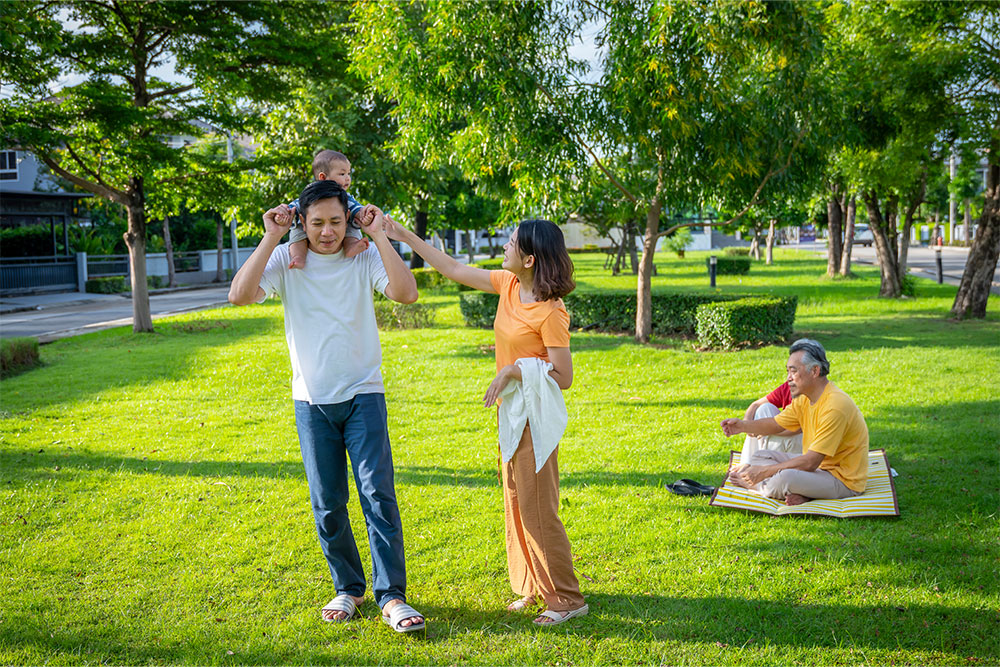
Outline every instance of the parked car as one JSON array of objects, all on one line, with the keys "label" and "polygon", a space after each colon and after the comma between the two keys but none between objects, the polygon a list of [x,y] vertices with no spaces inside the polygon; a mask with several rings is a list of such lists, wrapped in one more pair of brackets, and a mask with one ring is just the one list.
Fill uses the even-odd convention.
[{"label": "parked car", "polygon": [[854,232],[854,244],[869,247],[873,245],[873,235],[867,224],[856,224]]}]

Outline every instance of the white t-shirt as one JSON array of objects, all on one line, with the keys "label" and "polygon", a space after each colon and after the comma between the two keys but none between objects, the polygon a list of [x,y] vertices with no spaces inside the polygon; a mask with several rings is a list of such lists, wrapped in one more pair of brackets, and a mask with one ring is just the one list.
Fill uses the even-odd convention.
[{"label": "white t-shirt", "polygon": [[287,243],[276,248],[269,259],[259,284],[267,296],[277,294],[283,302],[286,337],[292,368],[292,398],[314,404],[341,403],[363,393],[385,393],[380,373],[381,351],[373,304],[373,289],[383,294],[389,281],[378,250],[373,246],[353,258],[346,258],[343,250],[331,255],[319,254],[309,250],[304,269],[288,269],[290,257]]}]

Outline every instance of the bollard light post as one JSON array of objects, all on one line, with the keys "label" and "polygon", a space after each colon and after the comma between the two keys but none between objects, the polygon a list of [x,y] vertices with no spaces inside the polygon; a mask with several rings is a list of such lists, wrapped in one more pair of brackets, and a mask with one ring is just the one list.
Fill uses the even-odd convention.
[{"label": "bollard light post", "polygon": [[938,284],[943,284],[943,272],[942,253],[940,247],[935,250],[935,257],[937,273],[937,280]]},{"label": "bollard light post", "polygon": [[709,266],[710,286],[714,288],[716,285],[717,263],[717,257],[713,254],[709,259]]}]

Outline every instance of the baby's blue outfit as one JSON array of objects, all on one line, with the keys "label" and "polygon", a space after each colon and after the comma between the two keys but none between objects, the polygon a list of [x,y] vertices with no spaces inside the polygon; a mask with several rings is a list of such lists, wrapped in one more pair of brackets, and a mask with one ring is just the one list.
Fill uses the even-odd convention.
[{"label": "baby's blue outfit", "polygon": [[[361,204],[349,194],[347,194],[348,210],[349,215],[346,235],[354,238],[361,239],[362,235],[359,227],[351,223],[353,222],[354,218],[363,208]],[[295,212],[293,223],[289,233],[289,243],[294,243],[303,240],[307,238],[303,225],[298,215],[299,201],[297,198],[292,202],[287,205]]]}]

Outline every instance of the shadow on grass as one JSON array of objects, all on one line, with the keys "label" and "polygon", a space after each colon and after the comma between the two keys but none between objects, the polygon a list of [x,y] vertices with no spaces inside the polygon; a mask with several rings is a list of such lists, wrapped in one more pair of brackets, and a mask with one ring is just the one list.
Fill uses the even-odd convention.
[{"label": "shadow on grass", "polygon": [[[589,594],[590,615],[544,631],[532,626],[530,614],[513,615],[505,611],[485,612],[461,607],[421,604],[429,622],[426,634],[391,638],[412,662],[434,661],[435,651],[420,658],[420,647],[454,641],[456,649],[491,663],[517,661],[519,643],[573,639],[616,638],[644,646],[654,642],[678,643],[683,652],[711,650],[712,643],[731,657],[752,657],[759,649],[774,662],[773,648],[836,651],[842,652],[873,651],[898,654],[903,662],[913,650],[966,659],[994,661],[1000,654],[992,640],[1000,615],[995,609],[941,605],[895,603],[855,605],[727,597],[676,598],[659,595],[618,596]],[[372,664],[394,656],[372,654],[387,647],[366,635],[389,629],[371,626],[381,621],[368,617],[337,626],[324,625],[317,617],[315,640],[284,645],[259,639],[259,632],[272,633],[281,620],[255,617],[251,611],[242,613],[241,622],[222,640],[214,624],[179,643],[173,636],[161,642],[162,631],[153,626],[141,634],[111,618],[104,619],[99,633],[90,628],[61,626],[54,633],[23,614],[5,616],[0,627],[0,646],[35,650],[44,658],[92,658],[101,662],[124,663],[174,662],[187,663],[232,662],[243,664]],[[490,649],[489,637],[503,639],[504,649]]]},{"label": "shadow on grass", "polygon": [[43,450],[0,450],[0,479],[17,484],[29,483],[38,479],[48,479],[77,474],[81,471],[99,471],[115,473],[152,474],[187,477],[237,477],[283,479],[290,478],[305,478],[301,460],[268,462],[254,461],[208,461],[204,460],[189,462],[166,460],[144,457],[110,456],[95,454],[80,454],[60,448],[53,452]]},{"label": "shadow on grass", "polygon": [[[792,338],[805,337],[819,340],[829,352],[855,351],[885,348],[930,347],[939,346],[942,350],[957,347],[996,349],[996,337],[1000,329],[995,321],[986,320],[958,322],[947,320],[944,314],[933,309],[903,314],[887,321],[847,321],[840,319],[832,319],[827,326],[812,324],[807,328],[797,328]],[[906,319],[902,325],[900,319]]]},{"label": "shadow on grass", "polygon": [[242,339],[269,331],[280,331],[274,318],[263,316],[227,316],[231,309],[210,318],[176,322],[158,322],[154,333],[136,334],[124,327],[52,343],[47,349],[45,365],[33,372],[3,381],[2,404],[5,411],[12,412],[34,410],[60,404],[78,402],[108,389],[129,387],[140,391],[142,386],[165,380],[183,380],[190,377],[192,360],[203,348],[221,347],[236,344]]}]

